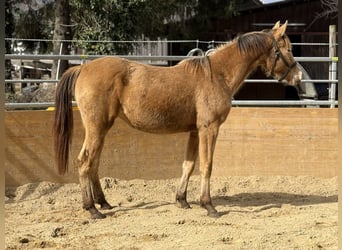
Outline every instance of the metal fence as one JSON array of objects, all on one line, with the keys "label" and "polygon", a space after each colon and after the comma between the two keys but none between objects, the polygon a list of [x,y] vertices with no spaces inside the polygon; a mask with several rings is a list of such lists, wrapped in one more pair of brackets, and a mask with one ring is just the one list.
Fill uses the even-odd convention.
[{"label": "metal fence", "polygon": [[[334,56],[329,56],[325,57],[295,57],[296,62],[322,62],[329,63],[329,75],[328,79],[303,79],[301,83],[329,83],[329,96],[328,100],[316,100],[312,99],[294,100],[232,100],[232,106],[300,106],[304,107],[313,106],[317,107],[322,106],[328,106],[332,108],[336,107],[339,103],[336,99],[336,90],[338,81],[337,78],[337,66],[338,58]],[[5,59],[16,60],[76,60],[81,63],[98,58],[103,57],[103,55],[67,55],[17,54],[5,54]],[[142,61],[146,63],[153,63],[157,61],[179,61],[190,57],[194,57],[195,52],[198,54],[205,53],[196,48],[191,50],[187,56],[177,56],[135,55],[126,55],[118,56],[131,60]],[[54,102],[42,102],[38,103],[5,103],[5,109],[40,108],[45,108],[54,106]],[[29,83],[48,83],[55,84],[59,80],[27,79],[13,79],[9,80],[5,80],[5,83],[18,83],[22,82]],[[259,83],[257,82],[270,83],[277,82],[276,80],[264,79],[246,79],[245,83]],[[330,46],[331,43],[310,44],[298,43],[294,43],[293,46],[312,46],[316,45],[321,46]],[[210,49],[206,52],[208,53],[213,49]]]}]

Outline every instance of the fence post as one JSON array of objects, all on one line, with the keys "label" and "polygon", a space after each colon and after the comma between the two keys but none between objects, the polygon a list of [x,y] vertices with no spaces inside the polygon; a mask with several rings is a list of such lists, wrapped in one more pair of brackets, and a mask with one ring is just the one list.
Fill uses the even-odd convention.
[{"label": "fence post", "polygon": [[[61,61],[59,58],[58,60],[56,72],[56,80],[59,80],[60,66]],[[63,41],[61,41],[59,55],[62,55],[63,43]]]},{"label": "fence post", "polygon": [[332,80],[336,80],[336,60],[333,60],[336,56],[336,25],[330,25],[329,28],[329,57],[332,59],[329,63],[329,78],[330,82],[329,83],[330,88],[329,89],[329,101],[331,102],[330,107],[330,108],[334,108],[335,106],[334,102],[336,98],[336,83],[331,81]]}]

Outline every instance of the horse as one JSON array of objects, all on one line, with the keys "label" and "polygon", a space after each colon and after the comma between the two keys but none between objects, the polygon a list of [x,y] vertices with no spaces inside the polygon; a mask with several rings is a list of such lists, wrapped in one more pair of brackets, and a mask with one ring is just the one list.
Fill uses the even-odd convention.
[{"label": "horse", "polygon": [[100,184],[98,173],[100,157],[106,135],[118,117],[134,128],[145,132],[162,134],[184,132],[190,132],[184,161],[182,165],[182,175],[176,193],[176,204],[181,208],[190,208],[187,198],[187,189],[189,180],[194,168],[196,159],[199,158],[199,166],[201,179],[200,190],[200,206],[206,209],[208,216],[219,217],[220,215],[213,205],[210,193],[210,180],[212,169],[214,149],[220,126],[226,119],[231,108],[231,99],[243,84],[245,78],[258,67],[262,68],[266,75],[277,79],[285,84],[295,86],[301,81],[302,74],[292,54],[290,40],[286,34],[287,20],[282,26],[278,20],[272,29],[246,33],[221,46],[206,56],[198,58],[188,58],[173,66],[165,67],[148,65],[113,56],[96,59],[85,64],[69,68],[62,76],[56,88],[55,100],[54,135],[55,159],[59,174],[64,175],[68,170],[69,151],[72,140],[73,122],[72,99],[76,100],[85,131],[84,143],[77,158],[80,184],[84,209],[89,211],[91,218],[98,219],[107,217],[98,209],[110,209],[114,208],[106,200]]}]

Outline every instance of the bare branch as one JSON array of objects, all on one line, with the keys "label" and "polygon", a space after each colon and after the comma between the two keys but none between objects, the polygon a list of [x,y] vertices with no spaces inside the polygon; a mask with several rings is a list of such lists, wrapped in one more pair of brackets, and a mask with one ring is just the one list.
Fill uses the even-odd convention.
[{"label": "bare branch", "polygon": [[307,30],[318,20],[322,18],[326,18],[330,17],[335,18],[338,16],[338,0],[320,0],[322,9],[322,12],[318,13],[316,13],[316,15],[312,22],[307,26],[306,30]]}]

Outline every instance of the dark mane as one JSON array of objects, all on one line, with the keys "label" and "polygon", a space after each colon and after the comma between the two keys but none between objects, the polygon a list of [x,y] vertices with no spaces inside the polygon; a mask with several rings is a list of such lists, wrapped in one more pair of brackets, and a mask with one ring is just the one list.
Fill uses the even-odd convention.
[{"label": "dark mane", "polygon": [[194,58],[186,59],[180,62],[180,64],[183,64],[186,70],[194,74],[199,73],[197,72],[202,72],[204,73],[206,77],[210,77],[210,62],[208,56],[203,56],[205,57]]},{"label": "dark mane", "polygon": [[239,50],[242,54],[251,53],[256,54],[262,52],[266,52],[269,48],[267,41],[266,43],[267,36],[268,38],[268,33],[264,32],[253,32],[251,33],[247,33],[242,35],[237,38],[237,43]]}]

